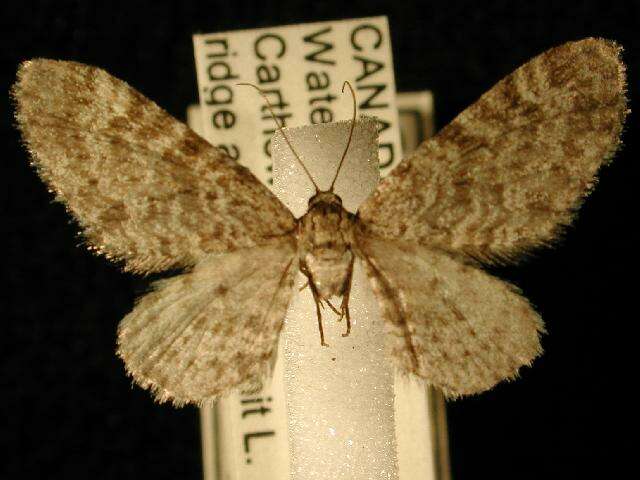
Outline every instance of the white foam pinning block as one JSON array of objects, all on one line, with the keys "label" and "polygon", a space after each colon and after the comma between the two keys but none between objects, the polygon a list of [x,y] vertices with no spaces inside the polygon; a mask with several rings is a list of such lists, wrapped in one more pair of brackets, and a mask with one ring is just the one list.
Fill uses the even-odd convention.
[{"label": "white foam pinning block", "polygon": [[[370,194],[379,183],[377,122],[374,118],[364,117],[356,122],[350,147],[335,185],[334,192],[339,195],[345,208],[352,213],[356,212],[358,207]],[[296,151],[321,190],[325,190],[329,188],[347,143],[351,121],[335,122],[285,129]],[[273,139],[272,153],[274,164],[274,192],[296,217],[301,217],[308,209],[308,201],[314,193],[314,188],[310,180],[299,164],[281,134],[277,132]]]},{"label": "white foam pinning block", "polygon": [[[290,480],[341,479],[398,479],[398,469],[395,439],[394,403],[394,373],[392,365],[386,355],[383,326],[378,307],[363,269],[356,263],[350,299],[352,330],[350,336],[342,338],[346,326],[328,309],[324,310],[324,332],[329,347],[321,347],[314,303],[308,289],[295,296],[288,312],[280,341],[280,347],[289,431]],[[356,122],[352,144],[335,187],[347,210],[355,212],[359,204],[368,196],[378,183],[377,123],[373,120],[366,119]],[[288,129],[291,142],[321,189],[329,188],[348,138],[350,121]],[[310,181],[297,162],[281,134],[276,134],[273,141],[274,175],[274,192],[298,216],[306,212],[308,199],[315,193]],[[303,285],[302,276],[298,276],[299,288]]]}]

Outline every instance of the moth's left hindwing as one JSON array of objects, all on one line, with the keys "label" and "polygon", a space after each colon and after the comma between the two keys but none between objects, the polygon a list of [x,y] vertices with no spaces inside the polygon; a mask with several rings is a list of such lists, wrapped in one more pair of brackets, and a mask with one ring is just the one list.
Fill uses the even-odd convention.
[{"label": "moth's left hindwing", "polygon": [[144,273],[192,265],[208,255],[262,244],[271,238],[289,234],[295,227],[294,217],[280,201],[245,168],[214,147],[124,82],[97,68],[73,62],[37,59],[21,64],[12,93],[16,101],[18,125],[39,173],[79,222],[88,241],[99,251],[114,259],[124,260],[126,269]]},{"label": "moth's left hindwing", "polygon": [[153,391],[158,401],[171,401],[178,406],[186,403],[209,404],[235,388],[262,380],[269,375],[276,354],[279,335],[291,296],[294,276],[297,270],[293,262],[296,247],[292,238],[284,238],[269,245],[218,255],[211,255],[196,265],[193,271],[157,283],[154,291],[141,298],[134,309],[120,324],[118,336],[118,353],[125,362],[127,370],[138,384]]}]

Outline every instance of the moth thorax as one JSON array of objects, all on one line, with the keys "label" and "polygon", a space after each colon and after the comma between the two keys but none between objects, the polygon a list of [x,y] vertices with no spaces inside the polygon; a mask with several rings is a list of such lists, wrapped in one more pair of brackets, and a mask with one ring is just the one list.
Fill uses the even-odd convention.
[{"label": "moth thorax", "polygon": [[299,231],[300,259],[307,267],[313,282],[322,298],[328,298],[334,295],[340,295],[344,288],[352,256],[351,250],[353,225],[352,217],[342,206],[342,202],[337,195],[327,192],[320,192],[310,199],[308,212],[301,218]]},{"label": "moth thorax", "polygon": [[301,218],[300,227],[300,239],[304,250],[319,257],[340,257],[344,251],[349,248],[351,242],[352,220],[350,214],[343,208],[340,197],[332,193],[326,192],[320,192],[310,199],[308,212]]}]

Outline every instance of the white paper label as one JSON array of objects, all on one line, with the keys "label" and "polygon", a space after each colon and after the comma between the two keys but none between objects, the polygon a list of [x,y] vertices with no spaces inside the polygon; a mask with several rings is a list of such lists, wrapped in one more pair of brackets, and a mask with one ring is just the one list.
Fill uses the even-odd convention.
[{"label": "white paper label", "polygon": [[[351,119],[352,105],[348,91],[341,93],[342,82],[349,80],[356,91],[359,114],[377,117],[379,124],[380,146],[380,175],[385,176],[403,157],[388,23],[386,17],[369,18],[200,35],[193,36],[201,107],[189,110],[189,123],[199,134],[247,167],[265,184],[272,185],[271,137],[277,128],[262,99],[254,89],[235,85],[242,82],[253,83],[265,91],[279,120],[286,126],[297,126]],[[215,411],[202,412],[203,442],[209,450],[204,452],[205,478],[219,480],[280,479],[289,478],[289,458],[284,391],[268,383],[259,393],[235,392],[219,402]],[[435,426],[429,413],[433,404],[423,390],[396,385],[396,394],[404,405],[395,407],[401,432],[397,432],[400,478],[446,478],[438,464],[438,445],[431,442]],[[422,121],[430,119],[431,97],[423,93],[408,100],[409,115],[402,125],[406,148],[410,151],[423,132],[431,130]],[[276,364],[275,379],[283,376],[281,361]],[[406,427],[412,423],[415,431]]]},{"label": "white paper label", "polygon": [[[267,416],[249,418],[241,416],[242,401],[254,398],[250,395],[234,394],[220,402],[216,411],[205,407],[201,413],[203,460],[206,480],[216,480],[224,478],[252,478],[252,472],[264,472],[265,463],[270,463],[269,474],[264,473],[260,478],[287,478],[289,457],[285,432],[287,428],[286,412],[278,410]],[[445,480],[450,478],[446,419],[442,394],[433,390],[425,390],[397,379],[395,387],[395,413],[397,425],[396,440],[398,447],[399,477],[405,479],[419,478]],[[409,153],[414,150],[421,141],[433,134],[433,98],[429,91],[398,93],[397,98],[403,147]],[[259,437],[265,441],[254,445],[260,449],[251,454],[258,459],[252,463],[246,463],[243,438],[245,434],[274,431],[276,435]],[[187,113],[189,126],[202,136],[202,117],[199,106],[192,104]],[[273,392],[270,384],[261,392],[262,398],[269,398],[271,403],[277,407],[285,402],[281,390]],[[236,468],[238,477],[230,476],[229,459]],[[277,365],[274,378],[282,378],[281,365]],[[227,477],[223,476],[220,470],[224,471]],[[219,435],[224,431],[227,436]]]},{"label": "white paper label", "polygon": [[299,126],[351,119],[352,103],[348,92],[341,93],[343,82],[349,80],[355,89],[359,114],[378,118],[380,143],[379,154],[381,175],[386,175],[402,156],[395,96],[395,86],[389,30],[386,16],[360,19],[294,25],[193,36],[200,100],[203,118],[203,136],[212,143],[226,150],[230,156],[249,168],[266,184],[272,184],[271,139],[276,127],[263,100],[254,89],[236,85],[242,82],[253,83],[265,92],[278,119],[286,126]]}]

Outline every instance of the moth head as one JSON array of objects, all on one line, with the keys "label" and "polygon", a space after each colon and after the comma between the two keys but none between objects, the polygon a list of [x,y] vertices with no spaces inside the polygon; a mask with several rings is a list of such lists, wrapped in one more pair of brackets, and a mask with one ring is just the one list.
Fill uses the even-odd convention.
[{"label": "moth head", "polygon": [[326,191],[324,192],[318,192],[309,199],[309,210],[316,208],[323,208],[331,210],[333,209],[342,210],[342,201],[340,197],[334,193],[330,191]]}]

